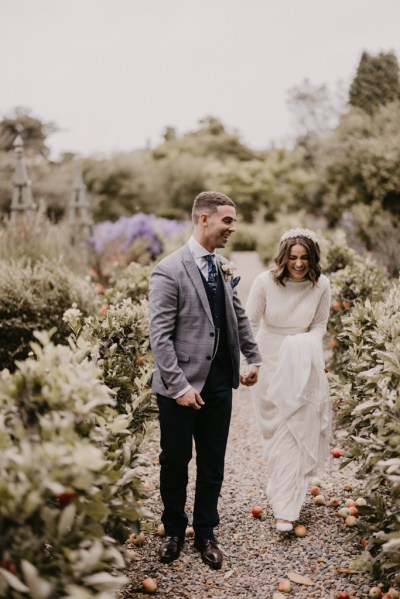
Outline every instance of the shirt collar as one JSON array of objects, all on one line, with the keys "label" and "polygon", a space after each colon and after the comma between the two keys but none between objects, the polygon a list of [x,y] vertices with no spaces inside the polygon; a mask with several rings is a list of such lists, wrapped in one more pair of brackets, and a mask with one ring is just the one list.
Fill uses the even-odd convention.
[{"label": "shirt collar", "polygon": [[[210,254],[210,252],[206,249],[197,241],[193,235],[192,235],[188,241],[188,243],[189,249],[194,257],[195,258],[202,258],[205,256]],[[211,254],[214,255],[216,254]]]}]

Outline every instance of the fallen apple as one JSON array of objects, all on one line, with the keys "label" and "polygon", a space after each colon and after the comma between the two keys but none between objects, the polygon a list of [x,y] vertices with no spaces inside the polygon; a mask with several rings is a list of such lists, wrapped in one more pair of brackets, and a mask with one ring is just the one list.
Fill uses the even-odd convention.
[{"label": "fallen apple", "polygon": [[292,585],[290,581],[286,579],[282,580],[278,583],[278,590],[285,593],[290,593],[292,589]]},{"label": "fallen apple", "polygon": [[345,502],[345,506],[349,508],[352,507],[356,506],[356,504],[354,500],[350,498],[347,498]]},{"label": "fallen apple", "polygon": [[343,485],[343,490],[346,491],[352,491],[353,489],[352,485],[348,483],[347,483]]},{"label": "fallen apple", "polygon": [[350,507],[349,508],[351,517],[352,516],[356,516],[358,515],[358,511],[357,507],[353,506],[352,506]]},{"label": "fallen apple", "polygon": [[316,486],[321,488],[322,486],[320,479],[317,477],[313,477],[310,482],[311,487],[312,486]]},{"label": "fallen apple", "polygon": [[320,488],[318,486],[314,486],[314,485],[310,487],[310,493],[312,496],[316,496],[320,494]]},{"label": "fallen apple", "polygon": [[332,507],[336,507],[340,505],[340,501],[339,498],[335,497],[333,497],[329,499],[329,505]]},{"label": "fallen apple", "polygon": [[314,503],[317,505],[324,505],[326,504],[325,497],[322,495],[317,495],[314,500]]},{"label": "fallen apple", "polygon": [[185,536],[188,537],[194,537],[195,533],[194,528],[192,527],[187,527],[185,532]]},{"label": "fallen apple", "polygon": [[350,517],[350,512],[349,508],[344,507],[339,510],[338,510],[337,514],[344,519],[346,519],[349,515]]},{"label": "fallen apple", "polygon": [[356,506],[363,506],[367,505],[367,501],[362,497],[358,497],[355,501]]},{"label": "fallen apple", "polygon": [[329,344],[332,349],[335,349],[339,347],[340,346],[339,341],[335,338],[334,337],[330,339]]},{"label": "fallen apple", "polygon": [[340,458],[342,456],[342,452],[340,448],[334,447],[336,448],[331,449],[330,453],[332,457],[336,458]]},{"label": "fallen apple", "polygon": [[334,301],[333,303],[332,301],[331,308],[336,311],[338,310],[340,306],[340,302],[338,301]]},{"label": "fallen apple", "polygon": [[258,506],[254,506],[251,511],[253,517],[257,518],[261,518],[263,511],[262,507]]},{"label": "fallen apple", "polygon": [[157,589],[157,585],[156,581],[152,578],[150,577],[146,577],[142,582],[142,586],[145,591],[150,594],[151,594],[155,593]]},{"label": "fallen apple", "polygon": [[165,536],[165,528],[163,523],[160,523],[157,528],[157,534],[162,537]]},{"label": "fallen apple", "polygon": [[145,540],[145,535],[143,531],[138,532],[140,533],[132,533],[129,537],[128,541],[136,546],[140,546],[144,544]]},{"label": "fallen apple", "polygon": [[353,527],[357,525],[357,520],[355,516],[350,515],[346,517],[345,522],[346,526],[351,527]]},{"label": "fallen apple", "polygon": [[307,536],[308,532],[305,526],[304,526],[300,524],[294,527],[294,533],[297,537],[302,538]]},{"label": "fallen apple", "polygon": [[397,590],[392,587],[390,587],[387,593],[393,598],[391,599],[398,599],[400,595],[400,594]]},{"label": "fallen apple", "polygon": [[392,595],[388,593],[384,593],[382,596],[382,599],[393,599],[393,596]]},{"label": "fallen apple", "polygon": [[380,588],[376,586],[375,587],[371,587],[368,594],[370,598],[379,599],[382,597],[382,592]]},{"label": "fallen apple", "polygon": [[337,594],[337,599],[349,599],[349,594],[346,592],[342,591]]}]

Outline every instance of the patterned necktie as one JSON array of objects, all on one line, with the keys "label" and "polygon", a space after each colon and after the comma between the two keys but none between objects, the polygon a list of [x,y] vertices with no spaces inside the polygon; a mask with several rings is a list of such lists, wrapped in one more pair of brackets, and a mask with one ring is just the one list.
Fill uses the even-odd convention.
[{"label": "patterned necktie", "polygon": [[213,254],[209,254],[203,257],[208,261],[208,283],[210,286],[213,293],[214,295],[216,291],[218,277]]}]

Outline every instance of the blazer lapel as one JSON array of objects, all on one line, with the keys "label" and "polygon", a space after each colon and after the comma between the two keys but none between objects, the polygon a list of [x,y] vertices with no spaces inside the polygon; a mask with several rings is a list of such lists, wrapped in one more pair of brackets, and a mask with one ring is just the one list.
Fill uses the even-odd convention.
[{"label": "blazer lapel", "polygon": [[227,325],[229,329],[229,323],[232,323],[232,318],[235,313],[233,303],[233,291],[230,282],[225,280],[225,276],[223,271],[221,267],[222,263],[217,259],[218,266],[222,279],[224,283],[224,288],[225,302],[227,318]]},{"label": "blazer lapel", "polygon": [[183,263],[186,270],[198,295],[205,312],[206,312],[207,316],[214,327],[214,324],[208,299],[203,283],[200,272],[190,251],[187,245],[185,245],[182,250],[183,258]]}]

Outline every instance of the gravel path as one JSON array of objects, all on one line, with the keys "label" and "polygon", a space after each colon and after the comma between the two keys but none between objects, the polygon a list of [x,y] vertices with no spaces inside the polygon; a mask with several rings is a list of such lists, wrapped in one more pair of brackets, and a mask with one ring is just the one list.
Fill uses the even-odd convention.
[{"label": "gravel path", "polygon": [[[299,520],[308,530],[308,537],[298,538],[293,534],[283,535],[275,532],[273,516],[265,494],[265,477],[258,431],[253,412],[249,390],[244,388],[235,393],[233,416],[226,460],[225,478],[219,505],[221,522],[215,534],[226,557],[221,571],[213,571],[203,564],[191,538],[187,540],[179,560],[167,565],[159,563],[157,555],[160,539],[157,532],[161,511],[158,489],[158,430],[144,448],[152,464],[145,473],[152,490],[148,505],[155,515],[155,521],[142,523],[147,538],[143,546],[134,548],[136,552],[129,574],[132,581],[123,594],[123,598],[144,596],[140,583],[148,575],[156,580],[158,587],[157,596],[170,599],[241,598],[271,599],[277,590],[277,583],[291,572],[311,578],[312,585],[293,583],[293,591],[280,597],[327,599],[336,597],[338,591],[346,591],[356,598],[366,597],[371,582],[363,573],[346,573],[351,567],[351,560],[360,553],[360,544],[350,528],[344,527],[343,520],[335,515],[339,508],[315,505],[312,496],[308,495]],[[350,468],[339,470],[339,460],[330,457],[326,461],[326,471],[320,479],[325,497],[356,498],[361,492]],[[192,463],[187,511],[190,518],[193,501],[194,467]],[[263,506],[264,513],[261,519],[253,518],[251,508],[256,505]],[[353,492],[342,490],[345,484],[353,484]]]}]

